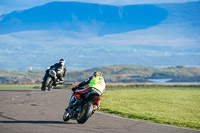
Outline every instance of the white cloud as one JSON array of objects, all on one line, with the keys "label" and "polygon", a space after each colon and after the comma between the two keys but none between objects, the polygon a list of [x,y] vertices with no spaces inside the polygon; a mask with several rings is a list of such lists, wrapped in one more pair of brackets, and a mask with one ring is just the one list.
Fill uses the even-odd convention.
[{"label": "white cloud", "polygon": [[[66,45],[64,44],[82,45],[86,44],[97,45],[107,44],[118,45],[146,45],[163,46],[167,46],[184,48],[191,47],[189,48],[199,47],[200,39],[199,37],[188,37],[183,34],[179,34],[180,31],[176,29],[166,27],[165,29],[164,26],[166,26],[161,24],[159,28],[159,26],[152,27],[148,29],[146,29],[134,31],[118,34],[112,34],[100,37],[95,36],[95,34],[87,34],[86,32],[82,33],[74,32],[53,30],[33,31],[26,31],[13,33],[2,35],[0,35],[0,42],[1,44],[5,43],[9,44],[32,43],[37,44],[35,45],[47,44],[58,45],[56,44]],[[169,30],[169,33],[164,31]]]}]

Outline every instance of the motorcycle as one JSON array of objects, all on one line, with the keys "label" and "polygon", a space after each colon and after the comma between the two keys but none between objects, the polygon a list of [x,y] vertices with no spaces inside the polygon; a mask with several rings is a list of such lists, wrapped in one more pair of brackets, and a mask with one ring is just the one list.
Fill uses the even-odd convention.
[{"label": "motorcycle", "polygon": [[47,70],[47,71],[43,79],[42,86],[41,85],[41,90],[44,91],[48,90],[49,91],[55,86],[58,84],[62,84],[63,82],[64,81],[59,81],[59,78],[58,80],[57,75],[61,73],[61,70],[57,70],[57,71],[56,73],[55,69],[50,69],[52,70]]},{"label": "motorcycle", "polygon": [[69,106],[65,109],[65,111],[63,115],[63,121],[65,121],[65,122],[71,119],[74,120],[75,120],[80,124],[82,124],[86,122],[89,118],[90,117],[94,114],[95,110],[94,106],[97,102],[101,95],[98,91],[92,91],[84,95],[75,94],[74,92],[73,92],[69,102]]}]

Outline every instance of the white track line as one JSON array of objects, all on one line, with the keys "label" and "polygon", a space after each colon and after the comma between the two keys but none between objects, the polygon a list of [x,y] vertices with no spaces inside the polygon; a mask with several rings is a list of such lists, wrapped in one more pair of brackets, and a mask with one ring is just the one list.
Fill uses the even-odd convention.
[{"label": "white track line", "polygon": [[199,131],[200,133],[200,130],[196,129],[192,129],[188,128],[180,127],[169,125],[156,123],[145,121],[133,119],[127,118],[122,117],[109,114],[97,111],[94,113],[102,114],[103,115],[107,115],[108,116],[117,118],[122,119],[134,121],[147,123],[156,125],[160,125],[170,127],[184,129],[194,131]]}]

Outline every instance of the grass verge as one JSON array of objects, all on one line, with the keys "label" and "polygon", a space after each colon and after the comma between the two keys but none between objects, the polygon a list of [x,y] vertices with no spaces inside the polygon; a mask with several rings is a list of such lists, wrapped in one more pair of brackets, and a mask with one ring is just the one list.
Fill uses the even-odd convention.
[{"label": "grass verge", "polygon": [[29,90],[36,89],[40,89],[41,86],[36,84],[32,85],[0,85],[0,90]]},{"label": "grass verge", "polygon": [[[21,84],[0,84],[0,90],[31,90],[36,89],[40,90],[41,86],[41,84],[31,84],[29,85],[25,84],[19,85]],[[70,84],[66,84],[68,85],[58,85],[52,89],[66,89],[73,88],[71,86],[73,85]]]},{"label": "grass verge", "polygon": [[106,92],[103,95],[101,102],[101,111],[123,117],[142,120],[163,124],[167,124],[176,126],[196,129],[200,129],[200,88],[198,87],[135,87],[133,88],[108,88]]}]

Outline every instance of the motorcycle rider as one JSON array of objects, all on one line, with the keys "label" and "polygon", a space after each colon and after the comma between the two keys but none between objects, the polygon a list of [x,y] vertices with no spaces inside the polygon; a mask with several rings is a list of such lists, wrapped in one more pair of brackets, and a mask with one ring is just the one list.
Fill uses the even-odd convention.
[{"label": "motorcycle rider", "polygon": [[59,62],[60,63],[56,63],[53,65],[49,67],[51,68],[46,71],[46,75],[49,71],[49,70],[53,70],[52,69],[56,71],[56,73],[57,79],[54,79],[54,81],[53,85],[56,86],[56,82],[63,83],[64,81],[64,77],[66,73],[67,70],[65,64],[65,60],[64,59],[60,59]]},{"label": "motorcycle rider", "polygon": [[[99,98],[96,102],[94,106],[94,108],[95,110],[99,108],[100,106],[100,102],[102,93],[106,90],[105,89],[106,85],[103,77],[102,76],[101,72],[97,72],[99,71],[95,72],[94,72],[92,76],[87,79],[88,80],[83,81],[76,86],[72,88],[72,92],[73,91],[75,92],[75,96],[77,94],[83,95],[92,91],[99,94]],[[89,85],[89,88],[80,88],[86,85]],[[80,97],[77,98],[80,99]]]}]

